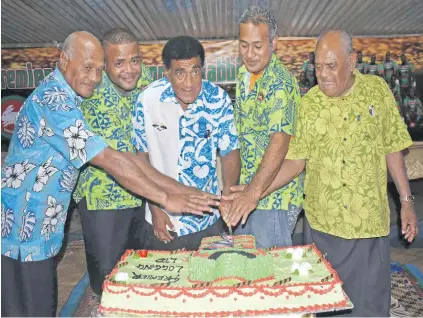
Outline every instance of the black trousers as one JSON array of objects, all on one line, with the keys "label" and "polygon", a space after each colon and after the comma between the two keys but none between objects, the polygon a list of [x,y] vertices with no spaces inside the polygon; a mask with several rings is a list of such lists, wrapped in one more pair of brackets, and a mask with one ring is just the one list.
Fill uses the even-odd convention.
[{"label": "black trousers", "polygon": [[6,317],[55,317],[57,308],[57,281],[56,262],[54,258],[50,258],[42,261],[26,262],[21,262],[20,258],[17,260],[1,255],[1,316]]},{"label": "black trousers", "polygon": [[89,276],[91,286],[94,293],[101,296],[102,290],[102,286],[106,275],[110,273],[126,249],[143,249],[141,236],[143,231],[142,227],[145,222],[145,211],[144,206],[137,208],[133,208],[118,210],[88,210],[85,198],[78,203],[78,208],[80,213],[86,253],[87,269]]},{"label": "black trousers", "polygon": [[389,236],[373,238],[357,239],[345,239],[312,229],[305,217],[304,236],[307,245],[314,242],[316,246],[323,254],[327,253],[327,259],[332,266],[337,272],[343,284],[343,288],[346,293],[354,304],[354,308],[348,311],[329,313],[321,316],[333,316],[338,315],[358,317],[366,317],[370,316],[381,317],[389,317],[390,312],[391,290],[390,261],[390,243]]},{"label": "black trousers", "polygon": [[220,217],[213,225],[204,230],[179,237],[178,237],[176,233],[170,231],[170,234],[175,238],[168,243],[165,243],[160,240],[154,235],[154,231],[153,226],[149,223],[145,221],[144,230],[144,237],[143,235],[144,247],[145,249],[154,250],[175,250],[184,248],[187,250],[197,250],[199,247],[202,239],[206,237],[213,236],[219,236],[222,232],[224,228],[224,223]]}]

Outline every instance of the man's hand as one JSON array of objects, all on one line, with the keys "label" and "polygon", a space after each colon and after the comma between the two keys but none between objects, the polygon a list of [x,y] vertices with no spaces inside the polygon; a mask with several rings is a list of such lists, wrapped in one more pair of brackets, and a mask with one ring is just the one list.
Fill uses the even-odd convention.
[{"label": "man's hand", "polygon": [[240,192],[235,193],[230,196],[234,198],[233,199],[230,211],[226,222],[228,226],[236,226],[241,219],[241,224],[245,224],[250,213],[255,210],[259,202],[260,198],[260,194],[250,191],[249,192],[248,187]]},{"label": "man's hand", "polygon": [[152,220],[153,224],[154,234],[157,238],[165,243],[167,243],[174,239],[172,235],[169,232],[167,228],[169,228],[173,231],[175,231],[174,227],[168,215],[158,207],[153,204],[149,204],[149,207],[152,213]]},{"label": "man's hand", "polygon": [[232,201],[224,200],[222,199],[220,202],[219,210],[222,217],[225,222],[227,223],[228,217],[230,212],[231,204],[232,206]]},{"label": "man's hand", "polygon": [[401,229],[405,239],[410,243],[411,243],[418,233],[418,224],[416,216],[414,209],[414,204],[411,202],[402,202],[401,211]]},{"label": "man's hand", "polygon": [[209,193],[202,192],[201,194],[176,194],[168,193],[165,203],[163,205],[164,209],[169,212],[179,213],[183,212],[188,213],[199,215],[203,215],[203,212],[213,212],[213,207],[219,206],[220,202],[219,203],[220,197]]}]

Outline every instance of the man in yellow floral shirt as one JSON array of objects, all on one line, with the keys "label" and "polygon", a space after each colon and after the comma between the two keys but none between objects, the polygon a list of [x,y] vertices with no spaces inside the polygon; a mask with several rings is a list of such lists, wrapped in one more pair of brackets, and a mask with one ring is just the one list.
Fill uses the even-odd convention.
[{"label": "man in yellow floral shirt", "polygon": [[307,220],[304,235],[307,242],[313,242],[324,253],[344,283],[343,288],[354,304],[354,309],[347,314],[354,316],[389,316],[390,298],[390,245],[389,241],[390,215],[387,194],[387,167],[397,187],[402,205],[401,210],[401,226],[405,239],[411,242],[417,234],[417,222],[409,185],[401,151],[411,145],[412,141],[398,112],[394,98],[383,78],[372,75],[362,75],[355,68],[356,56],[353,52],[351,36],[342,31],[328,31],[319,38],[316,48],[316,72],[319,83],[304,96],[297,119],[297,129],[295,138],[291,144],[285,160],[270,189],[278,189],[303,170],[306,164],[305,196],[304,207]]},{"label": "man in yellow floral shirt", "polygon": [[[97,295],[101,295],[101,289],[104,278],[113,268],[116,263],[128,246],[134,248],[141,248],[136,245],[129,246],[132,242],[140,243],[139,235],[144,219],[143,199],[135,195],[121,186],[109,175],[102,170],[89,164],[81,172],[74,194],[74,198],[77,203],[80,214],[86,248],[87,266],[92,288]],[[97,134],[103,137],[110,147],[121,152],[136,152],[131,142],[132,122],[132,113],[136,97],[143,87],[149,85],[152,80],[148,68],[142,64],[138,45],[135,37],[130,31],[123,29],[113,29],[105,34],[102,41],[105,52],[105,72],[103,72],[101,83],[96,89],[92,97],[84,101],[80,106],[85,118],[91,129]]]},{"label": "man in yellow floral shirt", "polygon": [[[292,245],[291,235],[295,225],[298,215],[302,208],[303,194],[303,176],[298,177],[282,188],[270,193],[263,195],[275,177],[283,161],[288,149],[289,142],[295,131],[295,123],[296,107],[300,100],[299,88],[295,78],[273,52],[277,41],[277,23],[268,10],[253,6],[247,9],[240,18],[240,52],[244,65],[239,69],[236,88],[235,119],[240,142],[241,166],[240,184],[248,184],[243,191],[236,194],[231,206],[229,213],[222,213],[228,225],[237,226],[235,234],[247,234],[254,235],[258,247],[267,248],[274,246],[288,246]],[[237,223],[242,219],[241,225]]]}]

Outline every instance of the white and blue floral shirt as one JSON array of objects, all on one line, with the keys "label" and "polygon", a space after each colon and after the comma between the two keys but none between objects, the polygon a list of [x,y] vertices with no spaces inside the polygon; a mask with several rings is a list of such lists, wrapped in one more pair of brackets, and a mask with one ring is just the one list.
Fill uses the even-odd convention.
[{"label": "white and blue floral shirt", "polygon": [[64,226],[71,195],[79,174],[79,168],[107,147],[106,143],[90,131],[79,108],[79,104],[82,100],[69,86],[58,69],[46,77],[28,98],[22,107],[16,121],[15,128],[1,174],[2,187],[1,204],[1,250],[3,255],[16,259],[20,256],[21,261],[38,261],[53,257],[60,250],[64,233]]},{"label": "white and blue floral shirt", "polygon": [[[233,108],[228,94],[220,87],[206,80],[202,81],[202,90],[194,103],[189,104],[185,112],[178,102],[171,84],[166,77],[150,84],[139,96],[136,103],[133,118],[133,125],[134,129],[132,140],[138,151],[148,152],[151,164],[159,171],[185,185],[195,187],[209,193],[220,194],[220,189],[216,167],[217,154],[224,156],[239,147],[238,137],[234,123]],[[219,212],[216,208],[214,213],[197,216],[190,214],[168,214],[179,236],[201,231],[212,225],[220,217]],[[146,212],[146,220],[152,224],[151,212],[147,205]]]}]

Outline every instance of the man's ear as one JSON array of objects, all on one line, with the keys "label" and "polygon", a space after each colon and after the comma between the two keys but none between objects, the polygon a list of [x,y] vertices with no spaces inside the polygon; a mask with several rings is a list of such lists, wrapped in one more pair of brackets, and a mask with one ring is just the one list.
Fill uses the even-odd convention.
[{"label": "man's ear", "polygon": [[275,34],[274,38],[271,43],[272,45],[272,51],[276,50],[278,38]]},{"label": "man's ear", "polygon": [[168,75],[170,70],[168,70],[165,66],[163,69],[163,76],[166,77],[170,77]]},{"label": "man's ear", "polygon": [[65,71],[67,70],[68,62],[69,64],[69,59],[64,51],[62,51],[60,55],[59,61],[59,65],[61,69],[61,70]]}]

